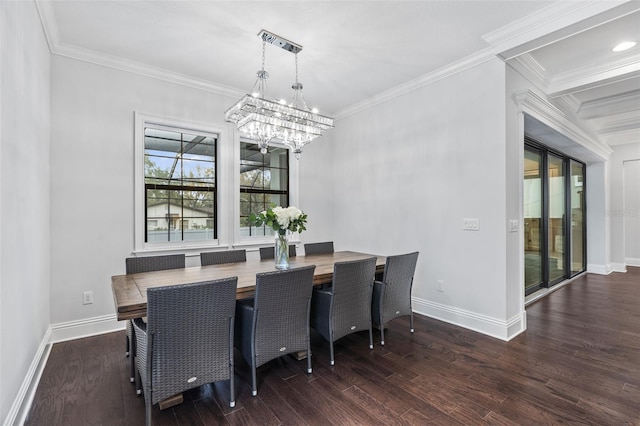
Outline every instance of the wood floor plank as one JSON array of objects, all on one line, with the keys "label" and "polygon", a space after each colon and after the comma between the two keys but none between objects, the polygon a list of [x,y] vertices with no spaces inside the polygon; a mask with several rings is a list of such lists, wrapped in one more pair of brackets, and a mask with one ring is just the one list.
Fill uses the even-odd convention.
[{"label": "wood floor plank", "polygon": [[[229,381],[207,385],[184,392],[184,404],[162,411],[152,406],[153,425],[448,425],[462,424],[517,425],[560,424],[583,425],[640,425],[640,309],[640,268],[628,268],[628,273],[603,276],[586,274],[527,308],[527,330],[509,343],[415,314],[415,333],[410,334],[408,317],[391,321],[385,331],[385,346],[379,345],[380,331],[374,331],[374,350],[369,349],[368,333],[358,332],[336,341],[336,365],[329,365],[329,344],[317,333],[311,332],[313,374],[306,373],[307,362],[284,356],[258,369],[258,397],[251,397],[249,367],[237,352],[235,367],[236,408],[229,408]],[[145,419],[144,397],[135,395],[135,386],[129,382],[129,359],[124,356],[124,331],[53,344],[26,421],[26,426],[142,425]]]}]

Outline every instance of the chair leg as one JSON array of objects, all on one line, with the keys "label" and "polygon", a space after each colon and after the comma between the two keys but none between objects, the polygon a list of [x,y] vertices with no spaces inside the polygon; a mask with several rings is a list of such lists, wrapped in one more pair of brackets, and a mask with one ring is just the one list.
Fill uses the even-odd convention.
[{"label": "chair leg", "polygon": [[255,360],[252,364],[251,368],[252,370],[252,396],[257,396],[257,386],[256,371]]},{"label": "chair leg", "polygon": [[135,359],[137,354],[136,341],[134,333],[133,326],[131,335],[129,339],[130,343],[130,352],[129,356],[130,360],[130,382],[135,383],[136,381],[135,376],[136,378],[136,370]]},{"label": "chair leg", "polygon": [[370,349],[373,349],[373,336],[372,327],[370,323],[369,331],[370,345],[369,344]]},{"label": "chair leg", "polygon": [[136,367],[135,376],[135,381],[134,379],[136,386],[136,395],[141,395],[142,393],[142,389],[141,380],[139,372]]},{"label": "chair leg", "polygon": [[331,341],[329,342],[330,346],[330,365],[332,365],[332,367],[335,363],[334,360],[334,353],[333,342]]},{"label": "chair leg", "polygon": [[381,320],[380,328],[381,336],[381,345],[384,346],[384,325]]},{"label": "chair leg", "polygon": [[235,321],[234,317],[231,317],[229,323],[229,359],[230,393],[230,408],[234,408],[235,406],[234,367],[234,337]]},{"label": "chair leg", "polygon": [[146,416],[146,426],[151,426],[152,422],[151,421],[152,411],[151,402],[150,398],[146,398],[145,396]]},{"label": "chair leg", "polygon": [[413,333],[414,333],[414,322],[413,313],[411,313],[410,318],[410,332]]},{"label": "chair leg", "polygon": [[312,367],[311,360],[312,354],[311,352],[310,341],[308,345],[307,356],[307,373],[310,374],[312,373]]},{"label": "chair leg", "polygon": [[130,354],[130,336],[133,332],[130,320],[126,320],[126,330],[125,334],[126,342],[125,350],[126,348],[125,354],[127,358]]}]

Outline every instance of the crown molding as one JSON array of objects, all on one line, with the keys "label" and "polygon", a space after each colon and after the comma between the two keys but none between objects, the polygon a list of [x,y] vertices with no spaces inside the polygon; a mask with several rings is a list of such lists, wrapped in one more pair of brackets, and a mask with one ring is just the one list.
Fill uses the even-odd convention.
[{"label": "crown molding", "polygon": [[519,111],[527,113],[552,128],[563,134],[596,155],[602,160],[608,159],[613,150],[604,142],[600,141],[596,135],[591,135],[579,126],[571,115],[533,91],[527,89],[527,91],[515,93],[512,98],[518,106]]},{"label": "crown molding", "polygon": [[588,66],[572,70],[568,72],[554,75],[550,82],[548,94],[552,97],[562,96],[568,93],[579,91],[627,79],[631,77],[640,75],[640,57],[635,53],[613,61],[610,60]]},{"label": "crown molding", "polygon": [[141,63],[117,57],[96,51],[66,44],[61,42],[51,1],[35,1],[36,6],[50,51],[53,54],[107,67],[156,79],[234,98],[238,98],[246,94],[244,91],[213,83],[209,81],[166,70]]},{"label": "crown molding", "polygon": [[495,54],[491,48],[487,48],[436,70],[382,92],[376,95],[357,103],[339,111],[334,115],[336,119],[341,119],[401,96],[410,93],[423,87],[456,74],[465,70],[471,68],[495,58]]},{"label": "crown molding", "polygon": [[503,59],[508,60],[541,47],[638,10],[640,6],[636,0],[616,0],[608,1],[590,0],[588,1],[561,1],[554,3],[523,18],[486,34],[483,39],[492,46]]},{"label": "crown molding", "polygon": [[636,91],[629,92],[619,95],[582,103],[578,111],[578,118],[587,120],[600,117],[604,115],[609,115],[626,112],[627,111],[640,110],[640,90],[634,90]]},{"label": "crown molding", "polygon": [[550,80],[550,76],[544,67],[536,60],[534,56],[528,53],[519,56],[508,61],[508,64],[530,81],[532,83],[541,89],[546,93],[548,89],[548,85]]}]

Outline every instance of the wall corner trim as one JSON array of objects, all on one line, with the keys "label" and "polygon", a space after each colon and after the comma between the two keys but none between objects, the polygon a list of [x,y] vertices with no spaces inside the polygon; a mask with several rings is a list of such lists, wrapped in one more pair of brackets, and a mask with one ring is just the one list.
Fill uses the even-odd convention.
[{"label": "wall corner trim", "polygon": [[431,301],[414,297],[412,297],[412,304],[414,312],[423,315],[484,334],[505,341],[509,341],[526,330],[526,313],[524,310],[520,313],[507,320],[502,320]]}]

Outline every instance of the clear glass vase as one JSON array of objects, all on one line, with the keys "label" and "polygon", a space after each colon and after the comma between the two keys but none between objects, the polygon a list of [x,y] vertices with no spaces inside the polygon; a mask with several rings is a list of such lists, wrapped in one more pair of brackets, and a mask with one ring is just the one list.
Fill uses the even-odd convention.
[{"label": "clear glass vase", "polygon": [[283,270],[289,269],[289,256],[288,237],[286,233],[284,234],[277,233],[275,239],[275,248],[274,253],[275,265],[276,269]]}]

